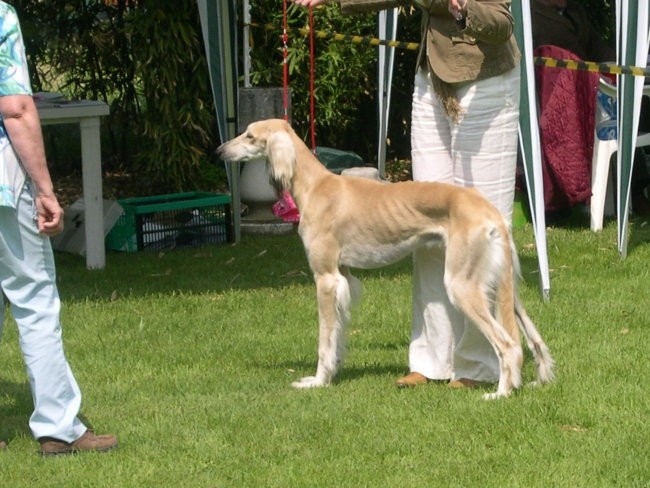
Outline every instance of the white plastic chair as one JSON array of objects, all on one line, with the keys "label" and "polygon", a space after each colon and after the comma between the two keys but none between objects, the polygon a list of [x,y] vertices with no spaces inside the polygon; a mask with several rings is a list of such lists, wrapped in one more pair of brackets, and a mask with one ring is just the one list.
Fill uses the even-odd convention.
[{"label": "white plastic chair", "polygon": [[[602,230],[604,214],[611,215],[615,214],[614,193],[614,184],[609,179],[611,157],[618,149],[618,139],[600,140],[595,129],[592,162],[592,193],[590,206],[591,222],[591,230],[596,231]],[[617,94],[616,87],[608,82],[601,76],[598,89],[616,100]],[[636,147],[650,146],[650,133],[638,133],[636,143]],[[650,86],[646,85],[643,91],[643,96],[650,96]]]}]

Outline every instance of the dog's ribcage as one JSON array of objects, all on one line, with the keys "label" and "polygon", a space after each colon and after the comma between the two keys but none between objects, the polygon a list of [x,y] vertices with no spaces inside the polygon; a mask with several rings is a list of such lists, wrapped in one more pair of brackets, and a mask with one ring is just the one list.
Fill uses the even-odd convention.
[{"label": "dog's ribcage", "polygon": [[441,230],[419,235],[405,235],[403,239],[384,243],[375,240],[370,236],[363,237],[342,244],[340,260],[341,264],[354,268],[365,269],[377,268],[397,262],[411,255],[415,249],[425,246],[444,246],[446,242],[446,236]]}]

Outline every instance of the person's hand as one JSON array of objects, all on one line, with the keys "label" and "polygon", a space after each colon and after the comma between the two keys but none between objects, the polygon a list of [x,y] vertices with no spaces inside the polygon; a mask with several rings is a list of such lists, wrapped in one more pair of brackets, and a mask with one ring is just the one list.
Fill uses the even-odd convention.
[{"label": "person's hand", "polygon": [[304,7],[315,7],[319,5],[327,3],[332,0],[291,0],[295,3]]},{"label": "person's hand", "polygon": [[63,210],[54,194],[50,194],[46,195],[39,195],[35,198],[35,202],[37,211],[37,224],[39,232],[48,236],[54,236],[63,231],[64,224],[63,219]]},{"label": "person's hand", "polygon": [[458,21],[466,16],[466,12],[467,0],[449,0],[448,10]]}]

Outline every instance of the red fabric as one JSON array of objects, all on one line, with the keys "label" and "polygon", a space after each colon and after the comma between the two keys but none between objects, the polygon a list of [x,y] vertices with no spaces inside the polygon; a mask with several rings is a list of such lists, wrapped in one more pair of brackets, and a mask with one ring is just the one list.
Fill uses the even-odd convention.
[{"label": "red fabric", "polygon": [[299,211],[289,191],[283,190],[280,196],[280,200],[276,202],[272,206],[272,210],[273,214],[287,222],[299,223],[300,219]]},{"label": "red fabric", "polygon": [[[537,92],[540,110],[539,122],[542,151],[542,160],[545,206],[546,210],[558,210],[589,201],[591,194],[591,165],[594,137],[595,112],[599,75],[592,72],[536,66]],[[559,59],[580,60],[569,51],[553,46],[540,46],[534,49],[534,55]]]}]

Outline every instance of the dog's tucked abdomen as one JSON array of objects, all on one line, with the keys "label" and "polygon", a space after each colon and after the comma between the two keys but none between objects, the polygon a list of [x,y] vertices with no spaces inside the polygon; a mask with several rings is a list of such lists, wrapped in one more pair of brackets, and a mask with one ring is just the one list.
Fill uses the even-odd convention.
[{"label": "dog's tucked abdomen", "polygon": [[445,239],[443,235],[439,233],[432,233],[419,236],[410,236],[399,241],[385,242],[380,242],[370,239],[364,239],[362,236],[353,243],[348,242],[342,243],[341,250],[340,263],[353,268],[366,269],[370,269],[377,268],[397,262],[411,255],[414,250],[420,247],[427,246],[444,246]]}]

